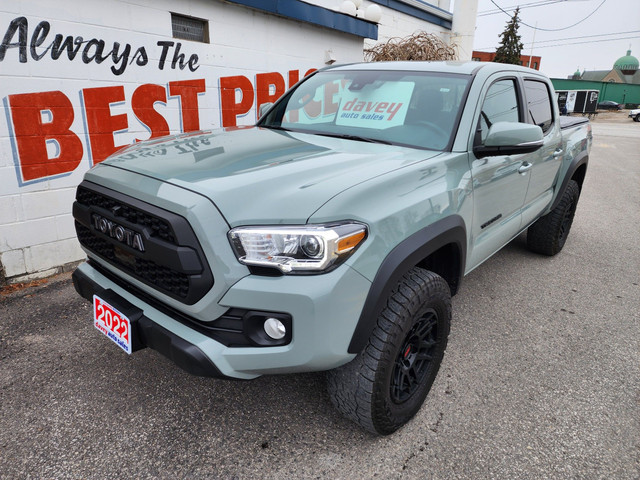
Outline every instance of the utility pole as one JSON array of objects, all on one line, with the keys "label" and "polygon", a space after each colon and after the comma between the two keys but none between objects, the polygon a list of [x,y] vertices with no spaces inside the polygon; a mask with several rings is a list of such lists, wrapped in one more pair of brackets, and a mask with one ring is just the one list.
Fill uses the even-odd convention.
[{"label": "utility pole", "polygon": [[456,0],[454,4],[454,8],[451,35],[451,44],[455,44],[458,48],[458,60],[465,61],[471,60],[472,56],[478,6],[478,0]]},{"label": "utility pole", "polygon": [[535,24],[533,35],[533,40],[531,46],[528,65],[530,67],[528,68],[533,68],[532,65],[532,55],[535,41],[535,37],[537,29],[537,21]]}]

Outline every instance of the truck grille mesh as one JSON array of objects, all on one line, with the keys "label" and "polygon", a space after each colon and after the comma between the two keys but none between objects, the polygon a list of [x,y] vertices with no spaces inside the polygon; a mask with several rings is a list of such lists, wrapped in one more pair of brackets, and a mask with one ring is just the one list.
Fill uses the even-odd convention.
[{"label": "truck grille mesh", "polygon": [[116,246],[104,239],[96,236],[87,228],[76,222],[76,229],[79,241],[84,246],[91,251],[105,258],[115,264],[121,269],[132,276],[137,277],[150,283],[159,289],[185,299],[189,292],[189,281],[188,276],[182,273],[174,271],[167,267],[157,264],[156,262],[136,257],[132,257],[131,262],[126,263],[117,256],[115,250]]},{"label": "truck grille mesh", "polygon": [[91,191],[81,186],[78,189],[76,199],[79,203],[88,206],[95,206],[103,208],[107,210],[118,209],[117,215],[125,219],[130,222],[149,229],[152,236],[156,236],[172,244],[176,244],[175,236],[168,222],[142,211],[96,192]]},{"label": "truck grille mesh", "polygon": [[[95,191],[85,182],[78,187],[74,209],[76,232],[81,245],[123,272],[186,304],[192,304],[201,299],[214,283],[212,275],[195,234],[185,218],[114,191],[113,196],[109,195],[110,190],[97,186]],[[139,251],[105,233],[94,228],[91,217],[96,213],[146,237],[144,250]]]}]

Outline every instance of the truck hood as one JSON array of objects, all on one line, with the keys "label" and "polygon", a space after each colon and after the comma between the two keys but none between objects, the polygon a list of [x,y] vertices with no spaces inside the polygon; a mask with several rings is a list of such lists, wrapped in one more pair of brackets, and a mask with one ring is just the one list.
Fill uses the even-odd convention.
[{"label": "truck hood", "polygon": [[122,149],[101,164],[149,176],[204,195],[214,203],[231,226],[254,224],[304,224],[310,216],[327,201],[349,187],[410,164],[436,156],[439,152],[349,140],[253,127],[192,133],[141,142]]}]

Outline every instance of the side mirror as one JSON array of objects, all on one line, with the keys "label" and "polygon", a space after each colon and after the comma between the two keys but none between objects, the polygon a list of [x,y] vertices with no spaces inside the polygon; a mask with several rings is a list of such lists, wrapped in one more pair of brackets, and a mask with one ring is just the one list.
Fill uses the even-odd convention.
[{"label": "side mirror", "polygon": [[539,126],[530,124],[509,122],[497,122],[490,127],[483,145],[478,145],[474,146],[473,151],[477,158],[482,158],[488,156],[521,154],[534,152],[543,146],[543,134],[542,130]]},{"label": "side mirror", "polygon": [[268,102],[260,105],[259,110],[258,119],[262,118],[265,113],[273,106],[273,103],[272,102]]}]

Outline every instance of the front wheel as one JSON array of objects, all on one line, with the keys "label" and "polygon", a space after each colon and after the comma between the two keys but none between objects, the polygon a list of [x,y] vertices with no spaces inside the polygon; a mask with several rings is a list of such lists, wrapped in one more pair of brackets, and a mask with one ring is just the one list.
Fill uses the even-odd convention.
[{"label": "front wheel", "polygon": [[574,217],[580,193],[580,189],[578,184],[575,180],[570,180],[558,204],[550,213],[539,219],[532,225],[528,228],[527,237],[527,244],[530,250],[542,254],[551,256],[555,255],[561,251],[567,239]]},{"label": "front wheel", "polygon": [[640,114],[638,114],[634,117],[634,121],[636,122],[640,122]]},{"label": "front wheel", "polygon": [[384,435],[392,433],[410,420],[420,409],[438,372],[446,347],[451,318],[451,295],[447,282],[437,274],[420,268],[414,268],[405,274],[390,295],[365,348],[353,361],[328,373],[328,389],[332,402],[342,414],[373,433]]}]

